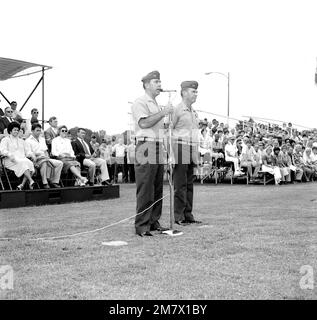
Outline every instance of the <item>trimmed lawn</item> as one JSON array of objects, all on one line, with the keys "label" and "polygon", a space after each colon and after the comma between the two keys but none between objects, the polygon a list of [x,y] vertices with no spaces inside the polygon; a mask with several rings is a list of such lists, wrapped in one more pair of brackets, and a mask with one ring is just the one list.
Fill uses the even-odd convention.
[{"label": "trimmed lawn", "polygon": [[[134,234],[134,219],[113,226],[100,231],[64,239],[44,241],[32,241],[28,239],[70,234],[97,229],[131,216],[135,213],[135,185],[120,185],[120,199],[101,201],[0,210],[0,237],[14,237],[22,240],[0,241],[0,265],[12,265],[14,272],[14,290],[0,290],[0,298],[5,299],[317,299],[317,183],[304,183],[284,186],[263,186],[195,184],[194,217],[204,222],[204,226],[176,226],[185,233],[177,238],[155,233],[154,237],[140,238]],[[304,265],[313,266],[315,273],[315,290],[301,290],[299,283],[301,278],[300,269]],[[161,223],[164,227],[169,225],[169,196],[164,201]],[[102,246],[102,241],[121,240],[128,242],[128,246],[114,247]],[[168,186],[164,186],[164,194],[168,193]]]}]

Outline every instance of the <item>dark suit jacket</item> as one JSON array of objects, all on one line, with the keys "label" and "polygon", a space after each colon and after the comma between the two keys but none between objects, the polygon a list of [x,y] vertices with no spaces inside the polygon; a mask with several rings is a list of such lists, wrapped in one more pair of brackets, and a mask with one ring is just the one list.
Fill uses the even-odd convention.
[{"label": "dark suit jacket", "polygon": [[0,133],[4,133],[3,132],[8,126],[10,122],[9,121],[6,117],[1,117],[0,120]]},{"label": "dark suit jacket", "polygon": [[0,109],[0,116],[4,116],[4,113],[1,107]]},{"label": "dark suit jacket", "polygon": [[[77,140],[72,141],[72,145],[77,161],[80,162],[81,165],[83,165],[83,162],[86,157],[85,156],[85,152],[82,144],[78,138],[75,139]],[[91,155],[95,152],[94,151],[89,142],[85,141],[89,148]]]},{"label": "dark suit jacket", "polygon": [[52,140],[57,136],[51,127],[46,130],[44,132],[45,139],[47,144],[51,144]]},{"label": "dark suit jacket", "polygon": [[47,144],[49,153],[51,152],[51,147],[52,141],[57,135],[50,126],[48,129],[44,131],[44,135],[46,143]]}]

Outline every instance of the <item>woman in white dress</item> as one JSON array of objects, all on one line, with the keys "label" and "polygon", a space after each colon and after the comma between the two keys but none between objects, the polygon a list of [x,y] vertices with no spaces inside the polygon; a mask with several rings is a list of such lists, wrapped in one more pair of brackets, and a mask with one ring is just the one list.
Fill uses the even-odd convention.
[{"label": "woman in white dress", "polygon": [[266,149],[266,151],[262,158],[262,162],[263,162],[262,166],[262,170],[263,172],[267,172],[273,175],[275,180],[275,185],[279,185],[282,179],[282,177],[280,169],[277,164],[275,158],[274,158],[272,153],[273,149],[270,145]]},{"label": "woman in white dress", "polygon": [[69,169],[76,178],[75,185],[84,186],[89,180],[85,177],[81,176],[80,163],[76,159],[71,143],[71,141],[67,136],[68,131],[66,126],[61,126],[58,130],[58,136],[52,140],[52,147],[51,151],[52,155],[63,162],[63,173],[67,173]]},{"label": "woman in white dress", "polygon": [[5,137],[1,140],[0,147],[0,154],[5,157],[4,160],[4,166],[9,169],[13,171],[17,177],[24,176],[21,184],[17,186],[17,190],[22,190],[24,187],[26,182],[28,181],[30,189],[33,189],[34,181],[32,178],[34,171],[34,166],[32,161],[26,157],[32,157],[31,153],[28,150],[24,140],[18,137],[20,129],[20,124],[16,122],[11,122],[8,126],[7,131],[9,135]]}]

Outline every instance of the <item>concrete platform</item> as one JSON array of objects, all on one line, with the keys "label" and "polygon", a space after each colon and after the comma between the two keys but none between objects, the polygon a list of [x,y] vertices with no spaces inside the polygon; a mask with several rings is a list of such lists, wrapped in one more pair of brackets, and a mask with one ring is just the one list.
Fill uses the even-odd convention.
[{"label": "concrete platform", "polygon": [[11,208],[29,206],[35,206],[76,202],[111,199],[120,197],[120,190],[119,185],[115,185],[109,186],[66,187],[58,189],[47,189],[15,191],[0,191],[0,208]]}]

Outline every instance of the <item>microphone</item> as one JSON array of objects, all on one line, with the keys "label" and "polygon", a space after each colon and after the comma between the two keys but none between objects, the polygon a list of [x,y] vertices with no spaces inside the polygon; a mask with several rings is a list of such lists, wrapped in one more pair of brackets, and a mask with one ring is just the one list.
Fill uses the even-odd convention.
[{"label": "microphone", "polygon": [[160,92],[177,92],[177,90],[170,90],[160,89]]}]

